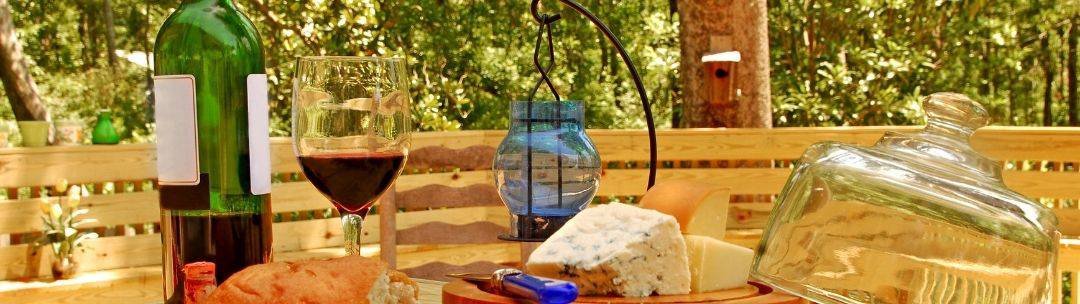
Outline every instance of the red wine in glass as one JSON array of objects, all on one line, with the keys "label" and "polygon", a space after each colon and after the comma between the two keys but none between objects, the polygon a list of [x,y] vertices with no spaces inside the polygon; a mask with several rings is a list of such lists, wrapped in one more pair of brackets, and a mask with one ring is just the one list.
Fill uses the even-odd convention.
[{"label": "red wine in glass", "polygon": [[300,156],[299,161],[305,175],[316,188],[333,203],[340,212],[364,216],[372,204],[389,188],[401,171],[407,156],[401,152],[342,152],[344,153],[321,154]]}]

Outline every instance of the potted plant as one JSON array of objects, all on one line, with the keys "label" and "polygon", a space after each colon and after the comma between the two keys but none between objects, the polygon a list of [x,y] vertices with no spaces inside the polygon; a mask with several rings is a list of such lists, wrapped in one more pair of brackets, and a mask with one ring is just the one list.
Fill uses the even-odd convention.
[{"label": "potted plant", "polygon": [[22,146],[27,147],[41,147],[47,145],[49,141],[49,135],[52,124],[48,121],[44,120],[30,120],[28,121],[19,121],[17,122],[22,141]]},{"label": "potted plant", "polygon": [[54,121],[55,141],[55,145],[79,145],[83,143],[84,139],[85,122],[81,119],[74,118],[70,119],[65,119]]},{"label": "potted plant", "polygon": [[79,218],[89,212],[84,208],[79,208],[79,204],[83,196],[88,196],[88,191],[83,187],[73,185],[67,188],[67,181],[61,181],[56,187],[56,191],[62,194],[66,194],[55,199],[47,198],[42,201],[41,207],[43,213],[41,217],[45,226],[41,237],[34,243],[38,246],[49,246],[54,257],[51,267],[53,279],[65,279],[73,277],[78,272],[78,262],[75,257],[76,250],[85,251],[83,241],[99,237],[95,232],[79,232],[77,228],[81,225],[96,221],[93,219]]}]

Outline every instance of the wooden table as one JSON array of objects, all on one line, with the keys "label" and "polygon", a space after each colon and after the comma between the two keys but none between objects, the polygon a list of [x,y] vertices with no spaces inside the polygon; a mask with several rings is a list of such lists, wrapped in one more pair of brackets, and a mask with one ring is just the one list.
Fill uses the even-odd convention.
[{"label": "wooden table", "polygon": [[[161,279],[153,280],[128,280],[116,284],[88,287],[84,285],[77,288],[50,288],[46,290],[39,290],[6,294],[0,298],[0,303],[10,304],[33,303],[79,303],[83,304],[98,303],[163,303]],[[445,282],[417,279],[420,286],[420,304],[441,304],[441,289]],[[160,269],[159,265],[152,268]]]}]

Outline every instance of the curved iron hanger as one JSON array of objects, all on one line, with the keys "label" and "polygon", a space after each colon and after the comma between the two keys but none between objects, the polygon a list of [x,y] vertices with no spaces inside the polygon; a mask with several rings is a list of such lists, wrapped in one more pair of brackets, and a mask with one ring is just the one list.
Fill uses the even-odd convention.
[{"label": "curved iron hanger", "polygon": [[[633,79],[644,110],[649,137],[650,157],[649,175],[647,189],[652,187],[655,183],[657,166],[657,149],[655,125],[650,105],[645,88],[636,67],[621,42],[605,24],[597,17],[577,2],[570,0],[558,0],[587,18],[607,39],[617,50]],[[535,20],[548,28],[548,35],[550,43],[550,23],[561,18],[557,15],[539,14],[538,7],[541,0],[532,0],[530,11]],[[554,87],[547,75],[547,71],[540,66],[538,57],[534,57],[534,63],[541,74],[542,79],[554,93]],[[549,48],[552,47],[549,42]]]}]

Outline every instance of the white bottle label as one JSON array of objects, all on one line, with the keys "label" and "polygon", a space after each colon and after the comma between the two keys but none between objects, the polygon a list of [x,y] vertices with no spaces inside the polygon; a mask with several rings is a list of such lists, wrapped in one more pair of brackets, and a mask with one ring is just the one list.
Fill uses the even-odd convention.
[{"label": "white bottle label", "polygon": [[269,126],[268,83],[266,74],[252,74],[247,77],[248,127],[249,149],[250,162],[249,166],[251,179],[250,184],[252,194],[257,195],[268,194],[271,190],[271,172]]},{"label": "white bottle label", "polygon": [[157,141],[157,166],[159,183],[163,185],[198,185],[200,180],[199,168],[198,143],[195,80],[192,75],[154,76],[154,92]]}]

